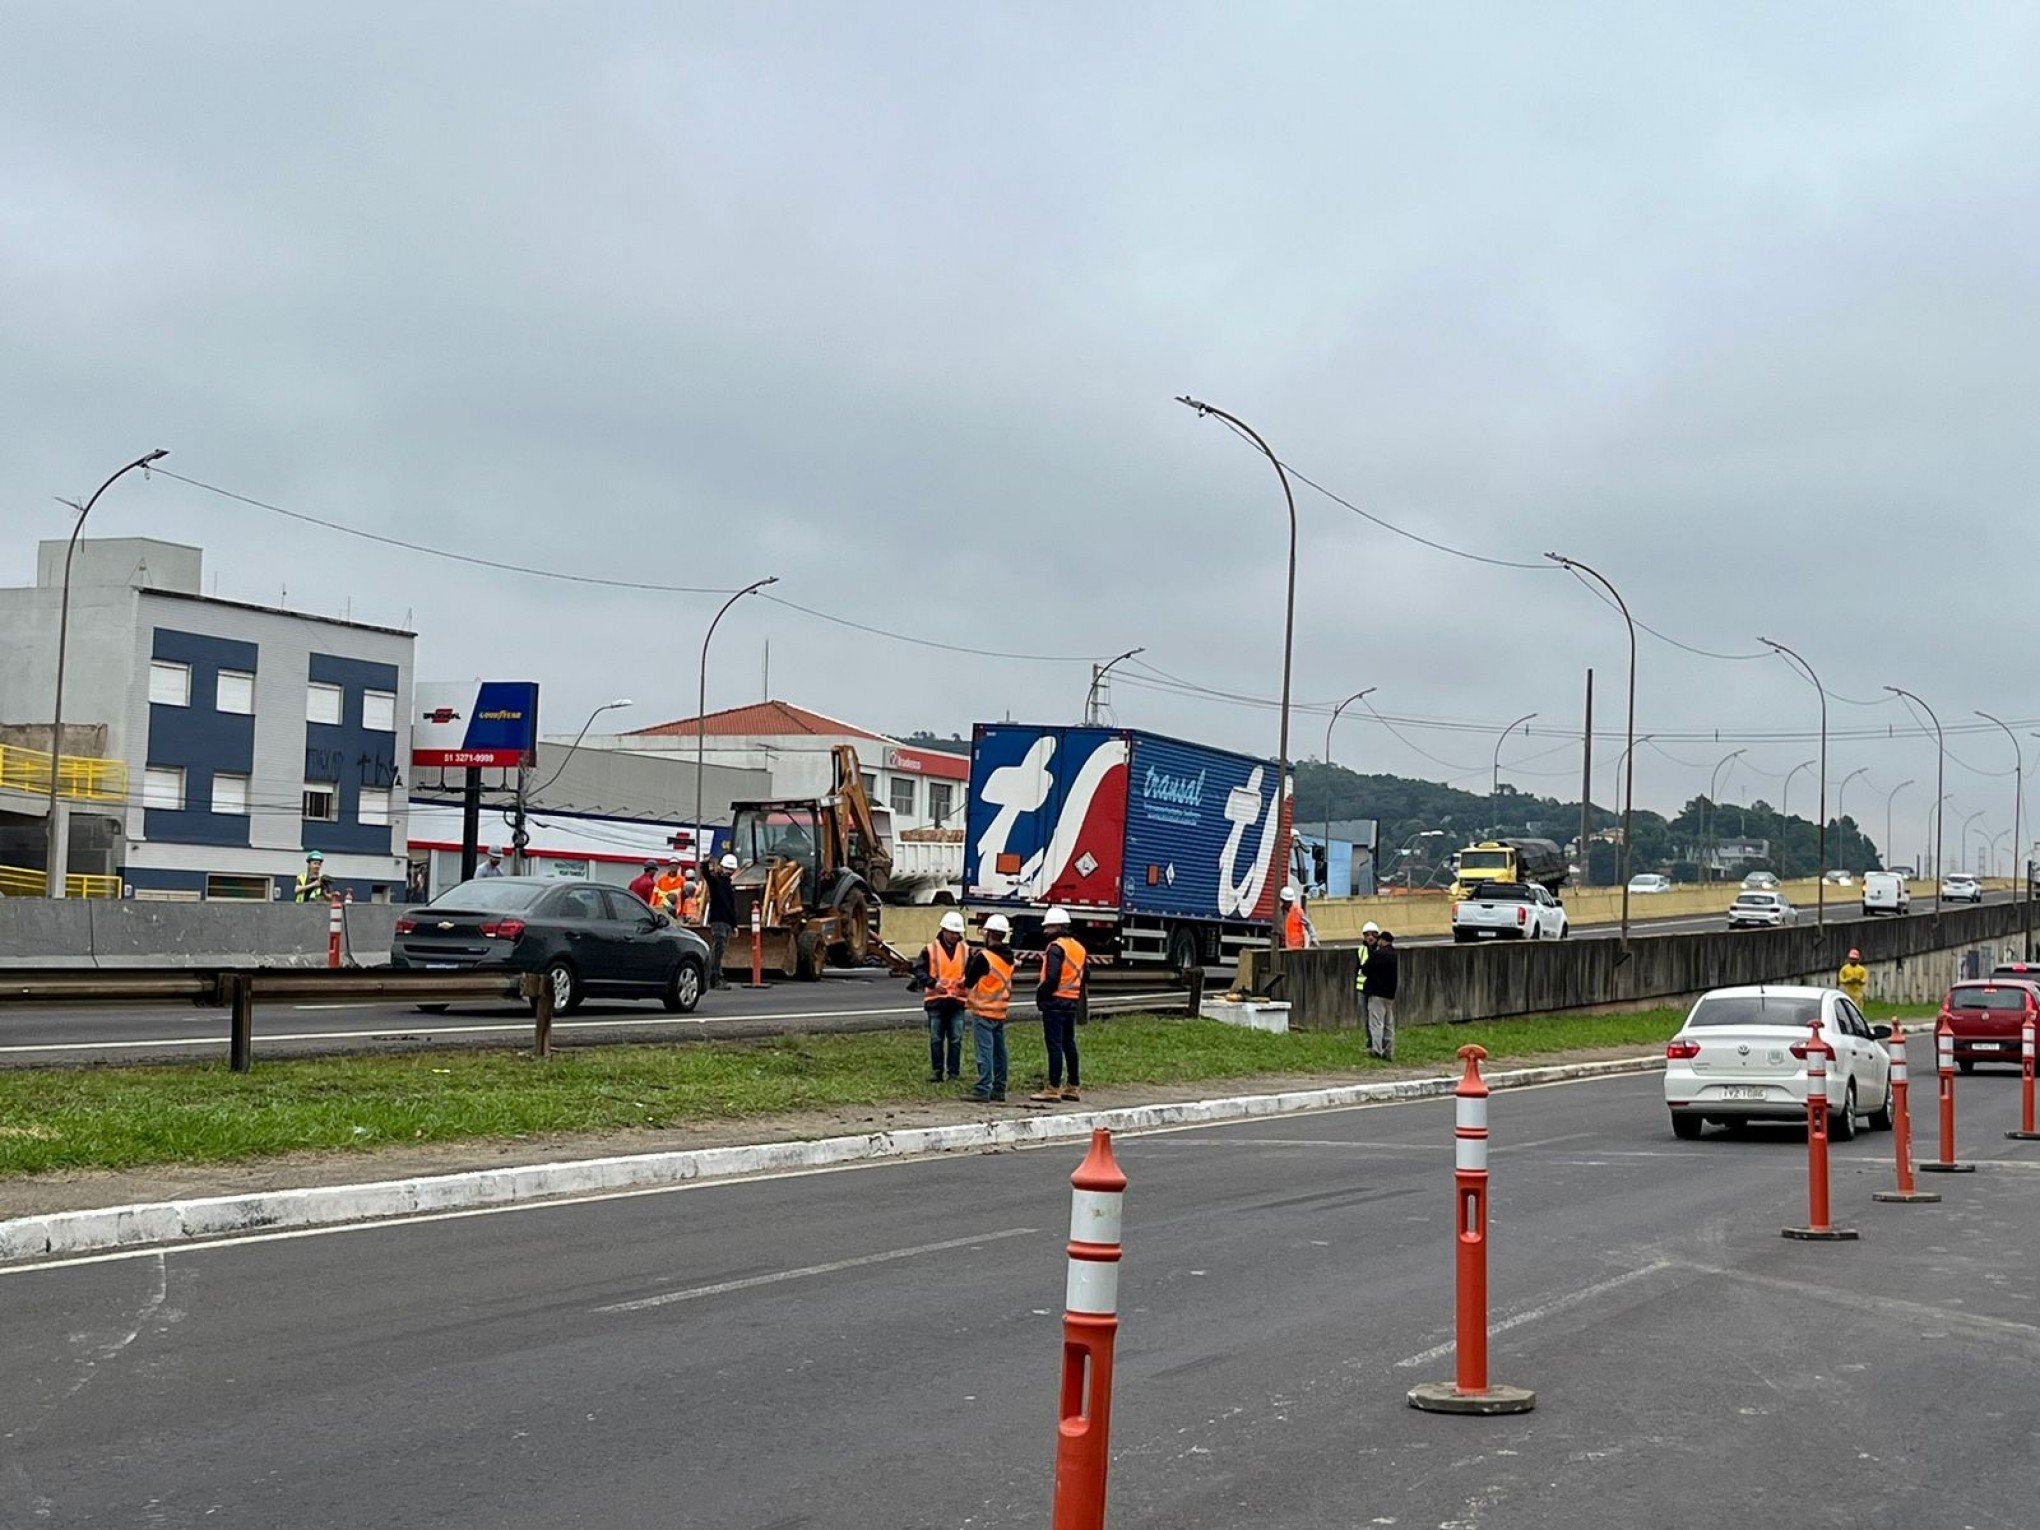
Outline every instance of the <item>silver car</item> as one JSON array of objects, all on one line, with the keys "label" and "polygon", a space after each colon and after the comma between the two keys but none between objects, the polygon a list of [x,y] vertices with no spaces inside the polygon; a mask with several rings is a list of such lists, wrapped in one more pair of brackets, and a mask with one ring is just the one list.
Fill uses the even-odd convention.
[{"label": "silver car", "polygon": [[1764,891],[1744,891],[1737,896],[1727,913],[1728,927],[1732,929],[1747,927],[1780,927],[1797,922],[1798,911],[1781,893]]}]

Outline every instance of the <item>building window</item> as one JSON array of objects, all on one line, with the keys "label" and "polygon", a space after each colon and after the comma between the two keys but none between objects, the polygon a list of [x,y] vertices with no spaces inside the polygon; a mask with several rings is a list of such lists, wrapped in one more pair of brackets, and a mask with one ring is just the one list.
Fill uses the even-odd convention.
[{"label": "building window", "polygon": [[363,693],[363,729],[367,731],[395,732],[395,694],[387,691],[369,690]]},{"label": "building window", "polygon": [[342,722],[343,700],[343,690],[341,686],[314,682],[308,685],[306,718],[309,723],[337,725]]},{"label": "building window", "polygon": [[180,810],[184,807],[185,785],[185,772],[182,768],[168,767],[147,767],[144,774],[143,803],[145,808],[173,810]]},{"label": "building window", "polygon": [[150,666],[149,685],[149,699],[152,704],[184,707],[189,705],[191,670],[188,664],[164,661],[152,661]]},{"label": "building window", "polygon": [[302,815],[305,820],[312,821],[337,822],[338,818],[338,789],[336,783],[323,783],[307,782],[304,786],[302,804]]},{"label": "building window", "polygon": [[254,711],[254,676],[251,672],[223,669],[218,672],[216,708],[219,712],[251,716]]},{"label": "building window", "polygon": [[205,883],[205,896],[207,900],[223,899],[261,901],[271,901],[275,894],[270,877],[258,875],[208,874]]},{"label": "building window", "polygon": [[360,791],[357,812],[357,821],[363,825],[388,825],[391,820],[391,790],[384,788],[364,788]]},{"label": "building window", "polygon": [[870,771],[860,772],[862,786],[867,799],[875,803],[878,799],[878,790],[879,786],[877,773]]},{"label": "building window", "polygon": [[245,816],[249,813],[248,800],[249,776],[242,774],[214,773],[212,785],[212,812],[217,815]]},{"label": "building window", "polygon": [[934,826],[938,828],[946,827],[953,812],[954,784],[946,782],[930,782],[929,787],[929,815]]},{"label": "building window", "polygon": [[889,803],[893,814],[902,817],[911,817],[915,814],[916,794],[916,781],[911,777],[897,775],[891,778]]}]

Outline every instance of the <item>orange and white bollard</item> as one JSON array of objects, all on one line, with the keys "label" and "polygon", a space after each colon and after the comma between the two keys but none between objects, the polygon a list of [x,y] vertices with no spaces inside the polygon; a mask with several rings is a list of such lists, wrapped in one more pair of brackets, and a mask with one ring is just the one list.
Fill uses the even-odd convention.
[{"label": "orange and white bollard", "polygon": [[1073,1175],[1059,1426],[1052,1515],[1052,1530],[1102,1530],[1105,1520],[1113,1360],[1116,1335],[1123,1196],[1128,1181],[1114,1159],[1109,1130],[1093,1131],[1089,1152]]},{"label": "orange and white bollard", "polygon": [[1782,1229],[1784,1237],[1812,1241],[1844,1241],[1858,1239],[1857,1231],[1830,1225],[1828,1130],[1830,1106],[1827,1096],[1827,1063],[1837,1055],[1824,1037],[1818,1016],[1810,1022],[1811,1037],[1807,1042],[1792,1045],[1791,1052],[1807,1061],[1807,1135],[1809,1150],[1809,1225]]},{"label": "orange and white bollard", "polygon": [[336,893],[329,899],[329,929],[328,968],[339,968],[342,964],[343,932],[343,908],[341,896]]},{"label": "orange and white bollard", "polygon": [[1478,1067],[1487,1054],[1479,1045],[1466,1045],[1457,1050],[1466,1067],[1455,1094],[1455,1150],[1456,1380],[1420,1384],[1408,1392],[1408,1404],[1423,1411],[1486,1415],[1528,1412],[1535,1406],[1535,1393],[1528,1389],[1490,1384],[1487,1371],[1488,1088]]},{"label": "orange and white bollard", "polygon": [[2021,1057],[2021,1124],[2020,1129],[2006,1132],[2006,1137],[2017,1140],[2040,1140],[2040,1130],[2036,1130],[2035,1074],[2036,1070],[2036,1027],[2034,1018],[2029,1015],[2022,1024]]},{"label": "orange and white bollard", "polygon": [[1873,1192],[1871,1199],[1882,1202],[1937,1202],[1942,1198],[1938,1192],[1921,1191],[1916,1188],[1911,1157],[1911,1135],[1908,1096],[1908,1067],[1905,1036],[1902,1025],[1894,1023],[1889,1045],[1891,1064],[1890,1086],[1892,1097],[1893,1137],[1896,1161],[1896,1190]]},{"label": "orange and white bollard", "polygon": [[762,961],[762,907],[760,902],[754,902],[750,922],[752,951],[751,956],[751,981],[749,986],[754,989],[764,989]]},{"label": "orange and white bollard", "polygon": [[1947,1173],[1973,1173],[1975,1165],[1955,1162],[1955,1089],[1956,1067],[1952,1024],[1944,1013],[1936,1029],[1936,1049],[1939,1092],[1939,1159],[1918,1165],[1922,1172]]}]

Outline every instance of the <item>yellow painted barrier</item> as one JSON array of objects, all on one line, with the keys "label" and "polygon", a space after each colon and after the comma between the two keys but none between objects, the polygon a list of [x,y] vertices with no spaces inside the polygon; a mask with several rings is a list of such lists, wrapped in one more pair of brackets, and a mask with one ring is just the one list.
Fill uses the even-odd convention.
[{"label": "yellow painted barrier", "polygon": [[[123,761],[60,754],[56,762],[58,795],[69,799],[93,802],[126,803],[128,792],[127,768]],[[51,786],[51,756],[48,752],[0,744],[0,788],[46,796]]]},{"label": "yellow painted barrier", "polygon": [[[38,869],[0,866],[0,894],[9,897],[41,897],[45,895],[46,883],[44,872]],[[118,899],[123,891],[119,876],[90,875],[73,873],[66,876],[66,893],[67,897]]]}]

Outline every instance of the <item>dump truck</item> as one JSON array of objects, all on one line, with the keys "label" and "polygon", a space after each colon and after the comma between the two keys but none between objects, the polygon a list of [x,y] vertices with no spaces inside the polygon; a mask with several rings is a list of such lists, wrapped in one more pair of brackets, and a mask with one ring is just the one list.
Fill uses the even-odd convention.
[{"label": "dump truck", "polygon": [[1455,879],[1448,895],[1454,900],[1463,900],[1481,883],[1522,883],[1539,885],[1556,894],[1569,878],[1570,866],[1563,852],[1552,840],[1536,838],[1512,837],[1486,840],[1466,847],[1458,853]]},{"label": "dump truck", "polygon": [[740,863],[734,875],[738,922],[724,957],[725,970],[739,975],[753,963],[754,915],[760,967],[765,971],[804,981],[820,979],[826,966],[860,967],[885,951],[880,936],[881,897],[890,882],[891,856],[878,832],[853,746],[833,747],[833,778],[830,793],[820,798],[738,802],[732,805],[731,851]]}]

